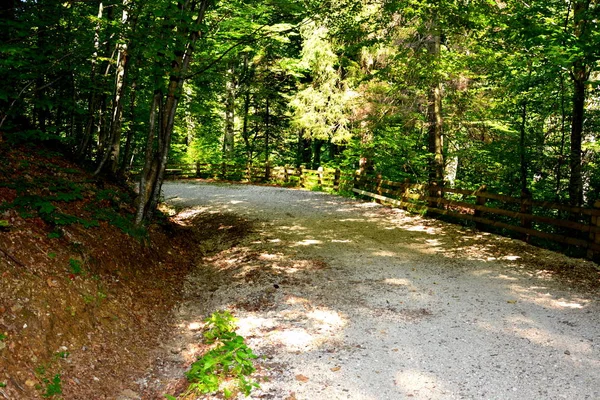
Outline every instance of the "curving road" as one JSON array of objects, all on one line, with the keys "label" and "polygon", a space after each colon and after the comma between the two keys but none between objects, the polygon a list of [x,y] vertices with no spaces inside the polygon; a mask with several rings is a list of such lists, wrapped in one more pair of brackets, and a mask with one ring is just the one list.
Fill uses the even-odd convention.
[{"label": "curving road", "polygon": [[279,188],[182,181],[163,184],[165,200],[182,211],[180,217],[233,214],[253,221],[253,233],[233,248],[205,259],[188,283],[188,302],[180,309],[182,331],[190,330],[173,343],[181,348],[183,359],[193,356],[192,346],[181,341],[192,340],[201,320],[208,312],[230,307],[240,321],[240,331],[260,358],[259,376],[267,379],[251,398],[300,399],[600,399],[600,311],[598,294],[574,286],[544,270],[548,264],[561,263],[571,268],[593,268],[591,264],[506,239],[407,214],[402,211],[320,193]]}]

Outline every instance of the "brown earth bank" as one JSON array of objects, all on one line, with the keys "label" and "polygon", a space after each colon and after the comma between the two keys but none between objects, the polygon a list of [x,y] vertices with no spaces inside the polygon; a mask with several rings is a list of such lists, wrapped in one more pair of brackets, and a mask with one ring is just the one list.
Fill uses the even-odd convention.
[{"label": "brown earth bank", "polygon": [[0,398],[13,399],[57,398],[74,399],[95,399],[114,398],[123,393],[131,395],[137,386],[135,382],[152,363],[158,343],[170,332],[171,309],[180,299],[182,283],[190,265],[193,236],[186,227],[174,224],[165,218],[160,224],[153,224],[146,234],[133,228],[131,200],[134,195],[121,187],[93,177],[64,159],[60,154],[39,146],[13,146],[3,143],[0,148],[3,162],[0,166]]}]

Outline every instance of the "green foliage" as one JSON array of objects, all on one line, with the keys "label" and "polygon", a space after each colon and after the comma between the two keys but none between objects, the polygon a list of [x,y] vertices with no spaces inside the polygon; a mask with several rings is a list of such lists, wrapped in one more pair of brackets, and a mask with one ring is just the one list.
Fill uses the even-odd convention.
[{"label": "green foliage", "polygon": [[[186,375],[190,383],[187,393],[213,393],[222,390],[226,398],[232,397],[235,389],[248,396],[253,388],[258,387],[257,383],[248,378],[255,370],[252,360],[258,358],[246,344],[243,337],[235,333],[236,326],[234,317],[228,311],[214,312],[205,320],[206,326],[204,337],[207,344],[214,344],[213,348],[193,363]],[[224,382],[229,379],[233,381],[234,387],[229,386]]]},{"label": "green foliage", "polygon": [[7,335],[3,333],[0,333],[0,341],[4,341],[7,337]]},{"label": "green foliage", "polygon": [[83,270],[82,268],[82,264],[81,260],[70,258],[69,261],[69,271],[73,274],[77,275],[81,274]]},{"label": "green foliage", "polygon": [[45,398],[50,398],[54,396],[62,394],[62,384],[60,374],[56,374],[52,379],[42,378],[42,382],[43,382],[45,387],[44,392],[42,395]]},{"label": "green foliage", "polygon": [[40,365],[35,368],[35,372],[38,377],[42,383],[41,385],[36,385],[37,389],[42,391],[42,397],[47,398],[51,398],[58,395],[62,394],[62,384],[60,374],[55,374],[51,379],[46,377],[47,369],[45,365]]}]

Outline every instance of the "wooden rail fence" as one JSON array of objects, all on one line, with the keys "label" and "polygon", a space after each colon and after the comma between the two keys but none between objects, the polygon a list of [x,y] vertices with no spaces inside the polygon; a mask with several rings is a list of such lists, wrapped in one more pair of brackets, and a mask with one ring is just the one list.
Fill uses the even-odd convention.
[{"label": "wooden rail fence", "polygon": [[522,240],[529,241],[531,236],[584,249],[588,257],[600,262],[600,201],[596,201],[593,208],[585,207],[575,207],[564,204],[535,200],[526,195],[516,197],[489,192],[484,185],[476,190],[469,190],[403,182],[395,182],[376,177],[363,176],[330,168],[309,169],[304,167],[274,166],[267,164],[244,165],[229,163],[211,164],[205,163],[193,164],[170,164],[166,170],[167,177],[193,177],[252,182],[271,182],[286,186],[312,188],[327,188],[337,191],[344,190],[410,211],[446,216],[473,222],[476,228],[484,230],[486,226],[516,232]]},{"label": "wooden rail fence", "polygon": [[192,177],[237,181],[258,182],[274,182],[286,186],[293,186],[309,188],[328,188],[336,191],[346,189],[351,190],[354,174],[331,168],[320,167],[316,171],[305,167],[273,166],[269,164],[256,164],[248,165],[229,163],[212,164],[208,163],[196,163],[194,164],[169,164],[165,172],[167,178]]},{"label": "wooden rail fence", "polygon": [[536,237],[567,245],[576,246],[587,250],[587,256],[595,260],[600,259],[600,201],[596,202],[593,208],[571,206],[557,203],[535,200],[528,196],[515,197],[487,192],[485,185],[476,190],[470,190],[433,186],[403,182],[397,182],[376,178],[356,175],[352,191],[356,194],[412,211],[442,215],[474,222],[478,230],[488,226],[517,232],[523,240],[528,241],[530,237]]}]

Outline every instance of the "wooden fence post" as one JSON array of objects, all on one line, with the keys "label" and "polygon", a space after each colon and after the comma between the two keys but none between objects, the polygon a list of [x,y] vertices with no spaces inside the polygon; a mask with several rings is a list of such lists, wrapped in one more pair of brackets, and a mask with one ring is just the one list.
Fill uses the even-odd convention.
[{"label": "wooden fence post", "polygon": [[[528,190],[521,191],[521,199],[520,214],[532,214],[532,206],[531,202],[532,196]],[[530,230],[532,226],[532,222],[530,218],[521,217],[521,226]],[[529,243],[530,239],[530,235],[524,233],[520,239],[528,243]]]},{"label": "wooden fence post", "polygon": [[322,186],[323,184],[323,176],[324,170],[322,166],[319,166],[317,170],[317,178],[318,182],[317,182],[319,186]]},{"label": "wooden fence post", "polygon": [[437,183],[438,182],[433,182],[428,188],[427,192],[430,199],[428,202],[428,207],[433,208],[438,208],[438,203],[435,199],[441,197],[441,191]]},{"label": "wooden fence post", "polygon": [[221,169],[221,175],[222,179],[226,179],[227,167],[226,162],[222,162]]},{"label": "wooden fence post", "polygon": [[269,181],[270,180],[271,172],[271,167],[269,162],[268,159],[265,163],[265,173],[264,177],[265,181]]},{"label": "wooden fence post", "polygon": [[406,178],[403,182],[401,187],[400,190],[400,199],[403,203],[404,202],[407,200],[408,196],[410,193],[410,179]]},{"label": "wooden fence post", "polygon": [[[590,219],[590,224],[589,241],[590,245],[600,246],[600,231],[596,231],[596,229],[600,229],[600,215],[592,215]],[[588,248],[587,257],[595,262],[600,263],[600,251],[593,248]],[[600,211],[600,200],[596,200],[594,204],[594,209]]]},{"label": "wooden fence post", "polygon": [[338,191],[339,191],[340,180],[341,176],[341,172],[339,168],[337,168],[335,169],[333,185],[333,190]]},{"label": "wooden fence post", "polygon": [[196,167],[195,176],[199,178],[201,176],[201,172],[200,161],[196,161],[195,165]]},{"label": "wooden fence post", "polygon": [[286,165],[284,165],[283,178],[284,183],[288,183],[289,179],[288,170],[288,166]]},{"label": "wooden fence post", "polygon": [[[376,177],[376,181],[375,192],[379,195],[383,194],[382,193],[381,191],[382,175],[381,173],[377,173]],[[378,199],[375,199],[376,203],[381,204],[382,204],[382,201]]]},{"label": "wooden fence post", "polygon": [[355,171],[353,179],[353,188],[357,189],[361,189],[360,184],[361,184],[362,176],[361,171],[360,169]]},{"label": "wooden fence post", "polygon": [[299,179],[299,187],[304,187],[304,178],[303,169],[301,165],[297,167],[297,172]]},{"label": "wooden fence post", "polygon": [[[483,206],[487,205],[486,204],[486,197],[481,196],[477,195],[479,193],[485,192],[487,189],[487,185],[483,185],[476,191],[476,205]],[[485,229],[484,228],[484,224],[482,224],[476,221],[475,225],[476,229],[481,230]],[[477,217],[481,217],[483,213],[479,210],[475,210],[474,212],[474,216]]]}]

